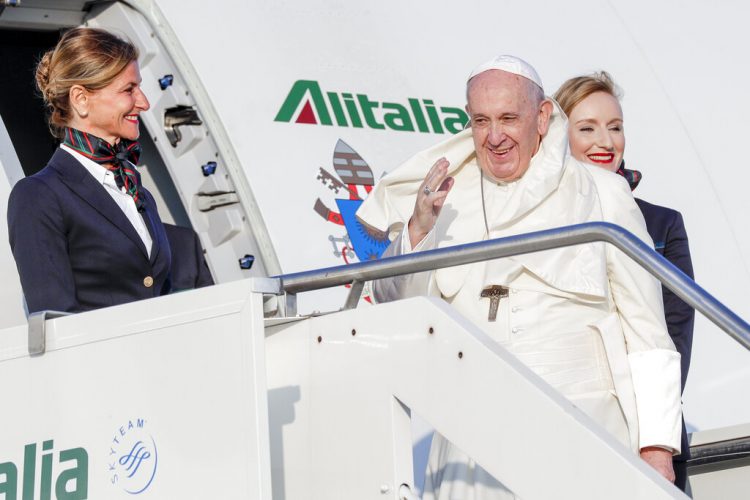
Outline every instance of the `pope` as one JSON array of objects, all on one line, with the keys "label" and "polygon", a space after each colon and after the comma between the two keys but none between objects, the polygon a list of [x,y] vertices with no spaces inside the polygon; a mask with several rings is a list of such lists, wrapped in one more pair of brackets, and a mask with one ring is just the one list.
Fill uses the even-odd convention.
[{"label": "pope", "polygon": [[[680,451],[680,355],[676,352],[665,325],[659,282],[615,247],[596,242],[382,280],[372,283],[373,296],[379,302],[426,294],[442,297],[623,443],[673,482],[672,456]],[[526,62],[514,56],[499,56],[475,68],[467,82],[467,109],[471,127],[413,157],[380,181],[356,214],[362,222],[394,237],[384,256],[396,255],[601,220],[619,225],[651,245],[644,221],[624,178],[574,160],[568,151],[567,119],[555,101],[545,97],[538,73]],[[486,499],[514,498],[511,491],[438,433],[433,438],[425,481],[425,499],[467,498]]]}]

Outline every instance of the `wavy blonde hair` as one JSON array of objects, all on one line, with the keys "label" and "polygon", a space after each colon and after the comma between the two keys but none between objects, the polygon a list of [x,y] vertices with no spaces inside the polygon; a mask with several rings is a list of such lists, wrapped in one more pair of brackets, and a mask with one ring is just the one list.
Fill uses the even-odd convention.
[{"label": "wavy blonde hair", "polygon": [[107,86],[133,61],[137,60],[139,54],[137,49],[131,42],[124,40],[105,30],[94,28],[79,27],[67,31],[61,38],[55,48],[45,53],[36,67],[36,83],[47,107],[49,128],[53,136],[61,138],[63,130],[71,118],[71,109],[69,97],[70,89],[75,85],[80,85],[89,90],[94,91]]},{"label": "wavy blonde hair", "polygon": [[558,103],[568,117],[572,110],[582,101],[594,93],[599,92],[604,92],[614,97],[618,100],[621,98],[621,92],[609,74],[605,70],[592,74],[572,78],[564,82],[556,92],[553,97]]}]

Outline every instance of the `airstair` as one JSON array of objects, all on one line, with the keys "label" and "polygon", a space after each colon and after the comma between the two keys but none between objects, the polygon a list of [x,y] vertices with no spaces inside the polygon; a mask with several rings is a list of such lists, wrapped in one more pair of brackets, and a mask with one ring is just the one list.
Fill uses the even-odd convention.
[{"label": "airstair", "polygon": [[[476,327],[438,299],[421,297],[357,309],[353,297],[340,312],[309,317],[293,315],[295,293],[350,282],[355,297],[369,279],[596,240],[616,245],[745,346],[750,345],[749,326],[633,235],[607,223],[593,223],[365,263],[270,278],[255,278],[60,318],[53,313],[32,314],[28,325],[0,331],[0,377],[6,382],[0,424],[5,430],[0,450],[0,490],[9,498],[58,498],[130,498],[135,492],[151,498],[265,498],[284,499],[417,498],[412,461],[411,416],[416,413],[524,499],[586,499],[681,498],[685,496]],[[721,474],[724,491],[732,489],[726,474],[734,475],[735,487],[746,484],[749,469],[717,461],[715,456],[746,449],[746,441],[717,436],[720,448],[708,441],[695,448],[700,459],[711,455],[709,471],[692,477]],[[708,493],[694,498],[720,498]]]}]

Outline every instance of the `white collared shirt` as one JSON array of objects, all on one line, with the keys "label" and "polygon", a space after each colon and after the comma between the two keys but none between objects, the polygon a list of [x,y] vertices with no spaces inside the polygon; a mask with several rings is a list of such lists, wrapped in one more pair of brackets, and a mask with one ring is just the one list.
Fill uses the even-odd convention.
[{"label": "white collared shirt", "polygon": [[126,216],[142,240],[150,259],[152,247],[152,239],[143,219],[137,209],[134,199],[124,189],[117,186],[113,172],[112,172],[62,143],[60,147],[69,153],[80,162],[93,177],[96,181],[100,183]]}]

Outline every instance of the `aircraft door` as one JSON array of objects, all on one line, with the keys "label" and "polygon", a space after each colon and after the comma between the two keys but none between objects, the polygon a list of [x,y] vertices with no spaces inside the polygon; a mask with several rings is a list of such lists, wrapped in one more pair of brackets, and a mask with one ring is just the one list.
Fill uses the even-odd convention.
[{"label": "aircraft door", "polygon": [[86,24],[119,33],[134,42],[140,49],[140,72],[143,80],[141,85],[150,102],[150,110],[141,113],[142,179],[156,197],[164,220],[181,225],[191,225],[199,235],[215,282],[221,283],[249,277],[273,275],[281,272],[261,215],[230,143],[224,137],[221,121],[208,100],[195,97],[205,91],[200,81],[190,68],[189,59],[177,49],[179,42],[164,26],[149,24],[147,18],[130,6],[116,2],[94,6],[87,15]]},{"label": "aircraft door", "polygon": [[[7,213],[7,203],[0,203],[0,234],[3,241],[0,244],[0,274],[3,278],[2,286],[0,286],[0,330],[4,328],[19,325],[26,322],[25,309],[22,291],[14,259],[8,242]],[[23,171],[16,152],[1,116],[0,118],[0,200],[7,200],[13,185],[25,175]]]}]

